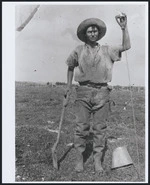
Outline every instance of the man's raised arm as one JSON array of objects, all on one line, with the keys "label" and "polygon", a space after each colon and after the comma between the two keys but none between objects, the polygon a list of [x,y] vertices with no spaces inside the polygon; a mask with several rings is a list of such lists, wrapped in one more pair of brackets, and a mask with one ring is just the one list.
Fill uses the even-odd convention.
[{"label": "man's raised arm", "polygon": [[122,13],[121,17],[120,15],[118,15],[115,17],[117,22],[120,26],[122,30],[122,45],[120,47],[120,52],[122,52],[131,48],[130,39],[127,26],[127,18],[126,14]]}]

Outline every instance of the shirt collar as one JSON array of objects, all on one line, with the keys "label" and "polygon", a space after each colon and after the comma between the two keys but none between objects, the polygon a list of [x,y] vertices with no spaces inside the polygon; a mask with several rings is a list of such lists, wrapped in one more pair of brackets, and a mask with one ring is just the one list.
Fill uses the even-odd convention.
[{"label": "shirt collar", "polygon": [[[100,48],[100,44],[98,43],[97,42],[94,48]],[[91,46],[89,44],[85,43],[85,47],[89,48],[90,50]]]}]

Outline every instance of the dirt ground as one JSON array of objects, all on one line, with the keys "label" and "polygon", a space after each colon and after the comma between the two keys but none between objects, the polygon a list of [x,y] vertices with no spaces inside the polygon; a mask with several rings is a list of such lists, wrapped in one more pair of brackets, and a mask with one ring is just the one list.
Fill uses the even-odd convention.
[{"label": "dirt ground", "polygon": [[[76,158],[76,153],[74,147],[69,143],[73,143],[73,136],[75,124],[75,110],[76,108],[74,104],[75,94],[75,90],[73,87],[72,98],[65,112],[65,117],[63,122],[61,136],[57,151],[59,170],[54,169],[52,163],[51,148],[56,140],[57,134],[56,130],[58,129],[62,107],[63,95],[65,88],[64,86],[57,86],[52,88],[50,85],[44,84],[24,83],[16,82],[16,141],[15,145],[16,151],[16,182],[32,182],[37,181],[42,182],[49,181],[63,182],[65,181],[70,182],[74,181],[79,182],[83,181],[88,182],[134,182],[145,181],[145,91],[133,91],[133,98],[136,130],[134,126],[132,106],[130,99],[130,92],[127,90],[112,90],[111,97],[114,100],[115,104],[112,103],[110,116],[108,122],[106,142],[102,163],[104,170],[104,174],[98,174],[94,172],[92,153],[92,133],[90,133],[87,143],[87,149],[84,156],[85,168],[84,173],[78,173],[74,171],[74,169]],[[126,146],[128,152],[133,162],[131,165],[116,169],[111,169],[112,163],[112,154],[115,148],[120,146],[122,147]]]}]

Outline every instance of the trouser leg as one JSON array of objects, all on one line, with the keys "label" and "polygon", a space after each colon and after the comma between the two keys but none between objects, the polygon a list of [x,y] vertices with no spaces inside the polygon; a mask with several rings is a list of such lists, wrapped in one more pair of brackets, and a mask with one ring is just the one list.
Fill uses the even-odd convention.
[{"label": "trouser leg", "polygon": [[95,169],[95,171],[99,171],[99,172],[103,171],[103,169],[101,163],[102,154],[105,144],[105,138],[107,123],[106,123],[107,121],[109,109],[109,103],[106,103],[103,107],[95,112],[93,118],[94,118],[93,129],[93,154]]},{"label": "trouser leg", "polygon": [[77,164],[75,170],[78,171],[82,171],[83,169],[83,152],[85,151],[86,145],[86,138],[89,133],[90,125],[89,121],[90,117],[90,111],[86,108],[88,107],[85,107],[83,102],[79,103],[78,102],[78,107],[77,116],[75,132],[74,139],[74,146],[76,150],[77,154]]}]

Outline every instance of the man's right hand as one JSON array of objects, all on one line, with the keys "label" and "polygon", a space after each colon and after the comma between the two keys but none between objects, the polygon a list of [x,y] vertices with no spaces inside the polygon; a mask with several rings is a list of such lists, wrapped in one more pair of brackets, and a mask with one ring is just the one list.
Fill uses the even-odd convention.
[{"label": "man's right hand", "polygon": [[63,106],[65,106],[65,108],[68,104],[68,100],[71,94],[71,87],[67,87],[65,91],[64,98]]},{"label": "man's right hand", "polygon": [[65,95],[63,96],[67,97],[69,95],[70,97],[71,91],[72,90],[70,86],[67,86],[66,90],[65,91]]},{"label": "man's right hand", "polygon": [[66,97],[64,97],[63,104],[63,105],[65,108],[68,104],[68,98]]}]

